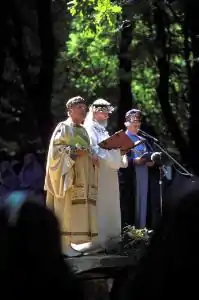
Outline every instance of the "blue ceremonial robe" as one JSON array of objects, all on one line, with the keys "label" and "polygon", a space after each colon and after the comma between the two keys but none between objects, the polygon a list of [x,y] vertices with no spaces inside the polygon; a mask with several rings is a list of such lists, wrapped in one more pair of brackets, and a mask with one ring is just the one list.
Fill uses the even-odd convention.
[{"label": "blue ceremonial robe", "polygon": [[[138,165],[134,164],[135,170],[135,222],[135,227],[138,228],[143,228],[146,226],[147,210],[148,187],[148,166],[144,165]],[[148,151],[146,143],[142,143],[134,148],[129,154],[129,165],[131,165],[136,158],[141,157],[144,153]],[[134,141],[132,142],[136,142],[142,139],[140,136],[132,134],[131,132],[127,130],[126,132],[129,137]]]}]

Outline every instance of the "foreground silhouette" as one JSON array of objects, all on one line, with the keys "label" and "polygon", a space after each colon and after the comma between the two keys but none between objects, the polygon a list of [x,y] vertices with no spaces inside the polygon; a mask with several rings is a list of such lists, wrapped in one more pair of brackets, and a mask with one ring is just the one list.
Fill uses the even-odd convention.
[{"label": "foreground silhouette", "polygon": [[147,252],[136,269],[128,268],[124,273],[119,274],[110,299],[121,299],[125,300],[134,299],[138,300],[149,299],[169,299],[171,296],[179,299],[186,295],[191,299],[198,291],[197,272],[199,265],[199,248],[198,244],[199,228],[199,193],[197,190],[187,195],[179,201],[177,206],[164,215],[153,236]]},{"label": "foreground silhouette", "polygon": [[32,296],[37,296],[48,297],[48,295],[55,296],[57,300],[62,297],[69,298],[74,297],[82,299],[83,295],[69,266],[65,263],[61,253],[60,231],[57,220],[51,212],[43,206],[35,202],[35,199],[26,199],[23,194],[18,195],[18,203],[15,198],[7,202],[0,212],[0,261],[1,291],[6,293],[7,297],[14,295],[17,298],[26,298]]}]

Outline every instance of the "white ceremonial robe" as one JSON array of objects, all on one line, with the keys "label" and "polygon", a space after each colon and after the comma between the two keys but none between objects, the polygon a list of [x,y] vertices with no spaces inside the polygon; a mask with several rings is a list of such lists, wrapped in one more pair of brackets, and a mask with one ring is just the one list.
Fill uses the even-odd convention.
[{"label": "white ceremonial robe", "polygon": [[96,122],[93,121],[86,124],[85,123],[85,127],[87,131],[90,138],[92,150],[99,159],[98,188],[97,209],[98,242],[102,248],[106,247],[106,243],[111,239],[115,238],[119,240],[121,235],[121,216],[120,201],[119,186],[118,171],[120,167],[127,167],[128,161],[126,155],[121,156],[120,150],[106,150],[99,147],[97,144],[109,137],[109,133],[107,131],[103,126]]}]

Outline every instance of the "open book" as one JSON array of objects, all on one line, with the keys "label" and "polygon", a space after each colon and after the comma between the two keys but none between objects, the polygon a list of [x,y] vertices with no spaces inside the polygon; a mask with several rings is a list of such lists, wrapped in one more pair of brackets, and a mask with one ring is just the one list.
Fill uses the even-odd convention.
[{"label": "open book", "polygon": [[131,140],[129,136],[126,134],[124,130],[121,130],[115,133],[105,140],[104,140],[98,144],[101,148],[109,150],[115,149],[119,149],[122,151],[126,151],[126,152],[135,147],[139,144],[143,143],[145,141],[144,139],[139,141],[135,143]]}]

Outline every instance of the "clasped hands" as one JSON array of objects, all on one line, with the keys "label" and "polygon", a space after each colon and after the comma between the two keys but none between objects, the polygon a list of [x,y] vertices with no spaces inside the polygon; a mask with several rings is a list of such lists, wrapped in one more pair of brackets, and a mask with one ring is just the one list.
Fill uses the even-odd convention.
[{"label": "clasped hands", "polygon": [[86,149],[75,149],[75,152],[73,149],[73,152],[71,154],[71,158],[74,160],[76,160],[77,157],[82,157],[88,154],[88,150]]},{"label": "clasped hands", "polygon": [[81,157],[82,156],[86,156],[84,155],[88,154],[88,150],[87,149],[83,150],[85,149],[81,150],[83,149],[78,149],[75,151],[75,155]]}]

